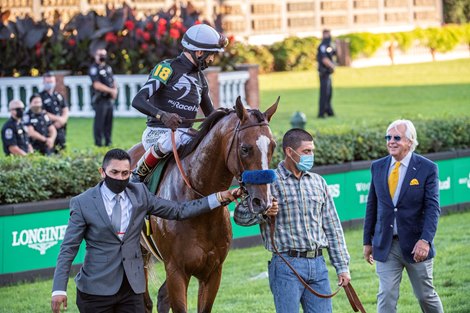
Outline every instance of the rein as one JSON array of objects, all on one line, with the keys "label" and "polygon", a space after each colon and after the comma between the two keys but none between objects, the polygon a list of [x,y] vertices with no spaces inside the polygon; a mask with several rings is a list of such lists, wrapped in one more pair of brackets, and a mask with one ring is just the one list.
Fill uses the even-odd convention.
[{"label": "rein", "polygon": [[285,263],[291,270],[298,279],[303,286],[310,292],[316,296],[320,298],[331,298],[338,294],[342,287],[344,288],[346,294],[350,304],[354,312],[366,313],[366,312],[353,287],[350,282],[345,286],[341,286],[334,292],[330,294],[322,294],[317,292],[307,284],[304,280],[293,267],[279,252],[275,244],[274,238],[275,224],[275,216],[270,216],[270,234],[271,244],[275,252]]},{"label": "rein", "polygon": [[183,120],[183,122],[193,123],[198,122],[202,122],[207,118],[203,117],[205,118],[199,118],[189,119],[185,118],[181,119]]},{"label": "rein", "polygon": [[182,166],[178,153],[177,148],[175,136],[175,132],[173,130],[171,133],[171,137],[173,152],[176,163],[184,181],[189,188],[191,190],[197,194],[202,197],[204,197],[204,195],[191,186],[190,182],[183,169]]}]

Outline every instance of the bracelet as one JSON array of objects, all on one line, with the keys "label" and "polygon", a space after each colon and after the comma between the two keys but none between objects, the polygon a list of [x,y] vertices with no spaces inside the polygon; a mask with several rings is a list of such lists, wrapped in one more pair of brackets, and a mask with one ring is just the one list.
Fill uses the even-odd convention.
[{"label": "bracelet", "polygon": [[219,193],[221,192],[217,192],[216,195],[217,200],[221,205],[223,201],[221,194]]}]

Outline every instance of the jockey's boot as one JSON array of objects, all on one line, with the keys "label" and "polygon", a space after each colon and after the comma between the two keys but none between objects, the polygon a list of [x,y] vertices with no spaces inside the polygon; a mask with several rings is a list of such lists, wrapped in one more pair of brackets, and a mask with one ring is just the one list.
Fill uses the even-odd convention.
[{"label": "jockey's boot", "polygon": [[131,182],[143,182],[148,175],[152,170],[158,163],[166,154],[162,153],[159,149],[157,145],[152,145],[152,147],[148,149],[140,159],[132,173]]}]

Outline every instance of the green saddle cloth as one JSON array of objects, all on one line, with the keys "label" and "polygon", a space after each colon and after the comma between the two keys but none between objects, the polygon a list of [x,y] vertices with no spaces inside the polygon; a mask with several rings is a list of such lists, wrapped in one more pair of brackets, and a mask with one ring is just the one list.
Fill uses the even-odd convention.
[{"label": "green saddle cloth", "polygon": [[170,160],[174,157],[173,156],[170,152],[168,155],[161,159],[157,165],[152,171],[146,178],[144,182],[147,186],[150,192],[154,194],[155,194],[161,181],[162,175],[163,174],[167,164],[169,160]]}]

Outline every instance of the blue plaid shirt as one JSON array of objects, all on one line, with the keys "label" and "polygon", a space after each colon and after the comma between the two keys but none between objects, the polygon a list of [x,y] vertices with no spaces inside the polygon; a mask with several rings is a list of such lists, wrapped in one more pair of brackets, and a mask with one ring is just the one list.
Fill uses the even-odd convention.
[{"label": "blue plaid shirt", "polygon": [[[286,169],[282,160],[276,170],[278,178],[271,186],[271,191],[274,197],[278,199],[279,210],[276,219],[276,226],[274,234],[275,243],[279,252],[285,252],[289,250],[310,251],[320,248],[328,248],[330,259],[338,274],[350,271],[348,267],[350,258],[346,245],[342,228],[333,200],[329,194],[326,182],[320,175],[309,172],[303,172],[299,180],[292,173]],[[260,225],[261,233],[266,249],[273,251],[270,238],[270,227],[268,219],[262,215],[253,215],[246,207],[239,205],[233,214],[236,223],[243,226]]]}]

